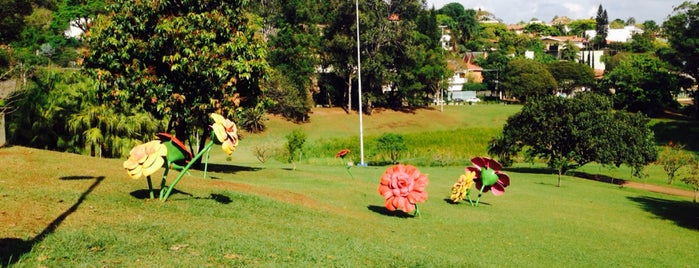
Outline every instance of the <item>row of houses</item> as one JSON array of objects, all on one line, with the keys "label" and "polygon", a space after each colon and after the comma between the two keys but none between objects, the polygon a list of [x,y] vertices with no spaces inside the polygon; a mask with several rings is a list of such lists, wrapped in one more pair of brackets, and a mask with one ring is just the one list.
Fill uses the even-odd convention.
[{"label": "row of houses", "polygon": [[[480,66],[475,63],[476,59],[488,56],[487,50],[483,52],[466,52],[460,61],[449,61],[448,68],[454,72],[452,77],[448,79],[447,97],[451,99],[462,98],[466,98],[476,96],[477,92],[463,92],[464,85],[468,83],[481,83],[483,80],[483,71],[500,71],[498,70],[485,70]],[[583,50],[587,45],[596,35],[596,31],[590,30],[585,32],[584,36],[545,36],[539,37],[544,44],[546,53],[554,55],[560,55],[560,51],[564,49],[569,42],[576,46],[581,50],[578,54],[578,58],[589,59],[588,63],[594,69],[596,78],[601,78],[605,70],[605,64],[601,59],[604,54],[604,50],[594,50],[596,51]],[[643,30],[635,26],[627,26],[621,29],[609,29],[608,34],[606,39],[607,43],[622,42],[622,43],[629,42],[634,34],[638,34],[643,33]],[[442,47],[446,50],[450,50],[451,36],[447,33],[442,35],[441,41]],[[518,26],[510,26],[507,28],[523,35],[518,29],[525,27],[520,25]],[[534,59],[534,52],[529,51],[525,53],[525,57]]]}]

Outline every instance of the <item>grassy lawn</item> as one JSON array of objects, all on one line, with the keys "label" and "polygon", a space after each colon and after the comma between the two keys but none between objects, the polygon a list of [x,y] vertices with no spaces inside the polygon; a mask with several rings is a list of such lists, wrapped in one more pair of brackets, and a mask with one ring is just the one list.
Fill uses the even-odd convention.
[{"label": "grassy lawn", "polygon": [[[512,183],[503,196],[483,195],[480,207],[447,202],[451,187],[468,163],[450,166],[417,166],[429,176],[428,201],[420,205],[422,216],[416,217],[386,211],[377,190],[385,166],[352,167],[352,180],[338,159],[331,155],[305,158],[291,171],[291,165],[272,159],[264,164],[257,161],[252,151],[255,145],[265,143],[281,147],[285,135],[295,128],[303,128],[309,136],[309,145],[332,139],[350,139],[358,134],[356,114],[324,110],[314,113],[311,124],[297,125],[273,118],[266,133],[259,135],[247,135],[229,161],[217,146],[214,150],[209,178],[202,178],[202,171],[194,171],[177,185],[178,192],[165,203],[145,199],[146,180],[130,180],[123,170],[119,159],[101,159],[18,147],[0,148],[0,157],[8,168],[0,170],[0,225],[0,249],[3,265],[10,263],[17,267],[219,267],[245,266],[282,267],[416,267],[611,267],[695,267],[699,260],[699,207],[688,198],[660,194],[567,176],[563,178],[562,187],[555,187],[556,176],[540,171],[537,165],[519,164],[520,169],[509,171]],[[415,114],[387,111],[364,117],[365,133],[370,137],[389,131],[410,135],[476,128],[497,133],[509,113],[517,112],[516,106],[476,105],[445,108],[444,114],[434,110],[419,111]],[[626,170],[611,171],[602,167],[590,166],[589,172],[618,172],[623,179]],[[484,144],[467,144],[462,140],[453,146],[478,147]]]}]

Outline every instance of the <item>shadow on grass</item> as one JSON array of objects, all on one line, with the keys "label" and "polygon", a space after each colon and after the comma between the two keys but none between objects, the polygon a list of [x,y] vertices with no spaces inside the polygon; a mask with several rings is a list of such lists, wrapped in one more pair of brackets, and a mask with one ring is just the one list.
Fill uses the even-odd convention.
[{"label": "shadow on grass", "polygon": [[[140,199],[148,199],[150,198],[150,194],[148,189],[139,189],[141,190],[136,190],[131,192],[130,195],[135,198]],[[179,194],[188,196],[193,197],[194,197],[192,194],[185,192],[180,191],[176,188],[172,190],[171,195],[171,196]],[[154,194],[157,198],[160,192],[160,189],[154,189]]]},{"label": "shadow on grass", "polygon": [[[262,168],[257,167],[239,166],[235,165],[219,164],[213,164],[209,163],[208,166],[207,171],[211,172],[226,173],[234,173],[244,171],[246,172],[257,171],[261,170]],[[200,169],[203,170],[203,164]]]},{"label": "shadow on grass", "polygon": [[369,205],[367,208],[372,211],[379,214],[388,216],[392,216],[402,218],[413,218],[414,216],[410,214],[404,212],[400,210],[392,211],[389,210],[383,206]]},{"label": "shadow on grass", "polygon": [[[449,198],[444,198],[446,199],[442,199],[447,203],[453,205],[461,205],[472,206],[468,200],[469,199],[465,199],[461,201],[455,202]],[[479,206],[482,205],[490,205],[489,203],[481,201],[479,201]],[[473,201],[475,205],[476,200],[474,199]]]},{"label": "shadow on grass", "polygon": [[671,141],[676,144],[680,144],[684,145],[686,150],[692,151],[696,154],[699,154],[699,139],[695,139],[698,134],[699,136],[699,122],[691,121],[687,121],[675,120],[677,121],[659,122],[650,127],[654,132],[655,140],[660,145],[665,145]]},{"label": "shadow on grass", "polygon": [[674,221],[679,226],[690,229],[699,230],[699,204],[692,203],[691,201],[680,201],[668,200],[645,196],[641,196],[639,197],[628,197],[628,199],[637,203],[645,210],[654,214],[659,218]]},{"label": "shadow on grass", "polygon": [[607,175],[597,174],[592,174],[584,172],[576,171],[569,171],[565,174],[567,175],[590,180],[601,182],[614,184],[619,185],[623,185],[626,181],[626,180],[613,177]]},{"label": "shadow on grass", "polygon": [[556,174],[556,171],[553,170],[548,168],[542,167],[506,167],[502,169],[505,171],[520,173],[539,174],[545,174],[549,175],[552,174]]},{"label": "shadow on grass", "polygon": [[93,183],[78,199],[73,205],[55,219],[40,233],[30,240],[25,240],[17,238],[0,238],[0,266],[7,267],[17,262],[22,255],[31,251],[33,247],[42,241],[56,230],[65,219],[78,209],[78,208],[86,198],[105,178],[104,176],[95,177],[89,176],[71,176],[67,177],[62,177],[58,179],[67,181],[74,180],[79,180],[96,179]]},{"label": "shadow on grass", "polygon": [[[183,195],[191,197],[195,199],[210,199],[218,203],[223,204],[229,204],[233,201],[230,197],[220,194],[211,194],[207,197],[198,197],[186,192],[182,192],[174,188],[171,194],[171,197],[177,195]],[[132,191],[130,194],[132,197],[143,200],[150,198],[150,192],[146,189],[142,189],[140,190]],[[159,190],[155,190],[155,195],[159,194]],[[175,201],[179,199],[167,199],[170,201]]]}]

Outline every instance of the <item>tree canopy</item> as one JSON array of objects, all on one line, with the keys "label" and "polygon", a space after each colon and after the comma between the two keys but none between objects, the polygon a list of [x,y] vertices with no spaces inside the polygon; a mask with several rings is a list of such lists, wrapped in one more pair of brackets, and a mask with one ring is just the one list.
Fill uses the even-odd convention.
[{"label": "tree canopy", "polygon": [[[117,111],[128,114],[138,111],[147,111],[157,118],[168,119],[168,129],[173,129],[178,137],[186,141],[190,135],[206,129],[209,124],[208,113],[217,112],[234,119],[238,107],[254,107],[262,93],[259,86],[267,68],[265,45],[261,37],[256,35],[243,8],[244,1],[235,0],[221,1],[135,1],[118,0],[109,9],[109,13],[98,17],[85,37],[88,48],[84,65],[99,82],[99,101],[113,106]],[[200,135],[204,140],[207,135]]]},{"label": "tree canopy", "polygon": [[541,96],[550,95],[554,93],[558,86],[555,79],[544,64],[530,59],[516,59],[509,62],[505,69],[505,74],[502,80],[502,87],[514,97],[522,101],[525,101],[530,98],[535,98]]},{"label": "tree canopy", "polygon": [[648,115],[658,115],[663,113],[665,109],[674,108],[678,105],[674,98],[675,94],[679,92],[680,78],[676,73],[670,72],[668,65],[657,57],[646,54],[633,54],[623,58],[616,64],[612,70],[607,73],[601,82],[601,89],[606,92],[610,92],[614,101],[614,107],[618,109],[625,109],[632,112],[642,112]]},{"label": "tree canopy", "polygon": [[[566,170],[584,165],[591,162],[617,165],[626,164],[640,171],[643,166],[655,160],[658,154],[654,146],[653,133],[647,125],[648,119],[641,114],[632,114],[613,110],[609,99],[601,95],[593,93],[581,93],[572,98],[563,98],[552,96],[547,96],[528,101],[520,112],[510,117],[504,127],[502,137],[496,138],[493,143],[498,148],[491,148],[490,153],[509,159],[515,153],[525,149],[525,155],[531,158],[538,157],[546,160],[549,167],[558,170],[560,186],[560,177]],[[512,162],[505,158],[503,162]]]}]

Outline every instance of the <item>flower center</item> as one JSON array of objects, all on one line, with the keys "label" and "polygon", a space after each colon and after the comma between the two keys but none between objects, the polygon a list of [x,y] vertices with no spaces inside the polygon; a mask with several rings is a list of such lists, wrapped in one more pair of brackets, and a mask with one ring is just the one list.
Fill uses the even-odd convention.
[{"label": "flower center", "polygon": [[486,168],[485,168],[481,170],[481,177],[483,185],[489,186],[493,185],[497,182],[499,178],[494,169]]}]

